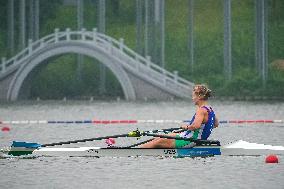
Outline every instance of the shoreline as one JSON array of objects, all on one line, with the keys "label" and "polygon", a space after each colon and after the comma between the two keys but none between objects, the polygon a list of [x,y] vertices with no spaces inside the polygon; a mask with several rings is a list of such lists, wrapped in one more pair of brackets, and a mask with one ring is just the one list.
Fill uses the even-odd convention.
[{"label": "shoreline", "polygon": [[[144,103],[151,103],[168,102],[172,102],[176,101],[177,102],[188,101],[188,99],[171,98],[171,99],[166,100],[144,99],[145,100],[127,101],[122,98],[123,97],[103,98],[86,97],[78,98],[69,98],[65,97],[62,99],[42,99],[38,98],[34,99],[26,99],[14,101],[8,101],[0,100],[0,105],[15,104],[23,104],[34,103],[39,102],[37,103],[45,102],[56,103],[58,102],[67,103],[67,104],[71,102],[73,103],[80,102],[86,102],[90,103],[103,102],[125,103],[129,102]],[[277,96],[247,96],[214,96],[210,99],[213,101],[242,101],[249,102],[268,101],[266,102],[273,101],[277,101],[284,102],[284,95],[283,97]]]}]

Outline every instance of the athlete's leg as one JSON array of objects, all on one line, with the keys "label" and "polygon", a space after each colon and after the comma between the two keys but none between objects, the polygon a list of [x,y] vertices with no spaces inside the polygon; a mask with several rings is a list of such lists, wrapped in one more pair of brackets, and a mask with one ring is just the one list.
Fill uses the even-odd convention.
[{"label": "athlete's leg", "polygon": [[[158,138],[155,138],[155,139],[147,143],[140,146],[140,148],[174,148],[175,146],[175,139]],[[174,137],[178,134],[174,133],[169,133],[171,134],[167,134],[167,136],[172,136]]]}]

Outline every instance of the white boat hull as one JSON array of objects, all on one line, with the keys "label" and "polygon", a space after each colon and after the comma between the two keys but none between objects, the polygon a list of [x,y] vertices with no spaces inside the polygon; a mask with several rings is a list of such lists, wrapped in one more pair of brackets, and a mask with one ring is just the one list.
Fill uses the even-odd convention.
[{"label": "white boat hull", "polygon": [[271,154],[280,155],[284,155],[284,147],[282,146],[276,146],[261,144],[256,143],[252,143],[241,140],[238,141],[224,146],[223,146],[221,150],[222,151],[222,155],[247,155],[245,156],[252,155],[250,156],[265,155]]},{"label": "white boat hull", "polygon": [[251,143],[241,140],[224,146],[211,145],[213,146],[196,146],[192,148],[168,149],[154,149],[132,148],[111,148],[89,147],[64,148],[50,147],[45,147],[34,150],[35,149],[31,149],[19,147],[10,148],[2,151],[2,156],[6,154],[15,153],[20,153],[30,152],[32,156],[58,156],[81,157],[119,157],[142,156],[153,156],[176,157],[202,157],[218,155],[246,156],[255,156],[272,154],[279,155],[284,155],[284,146],[274,146],[261,144]]}]

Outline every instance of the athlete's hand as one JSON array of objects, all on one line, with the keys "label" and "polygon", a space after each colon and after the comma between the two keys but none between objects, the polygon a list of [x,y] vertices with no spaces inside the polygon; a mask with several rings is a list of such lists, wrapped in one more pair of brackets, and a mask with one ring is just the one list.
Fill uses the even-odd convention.
[{"label": "athlete's hand", "polygon": [[188,129],[188,125],[183,125],[182,124],[181,129],[183,129],[187,130]]}]

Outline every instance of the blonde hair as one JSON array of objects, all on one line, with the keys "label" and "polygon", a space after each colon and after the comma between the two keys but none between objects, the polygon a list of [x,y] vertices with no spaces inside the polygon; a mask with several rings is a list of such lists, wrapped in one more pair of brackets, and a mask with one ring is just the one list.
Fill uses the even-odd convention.
[{"label": "blonde hair", "polygon": [[202,98],[204,100],[208,100],[209,96],[210,98],[211,96],[212,91],[204,84],[196,84],[193,88],[193,92],[198,96]]}]

